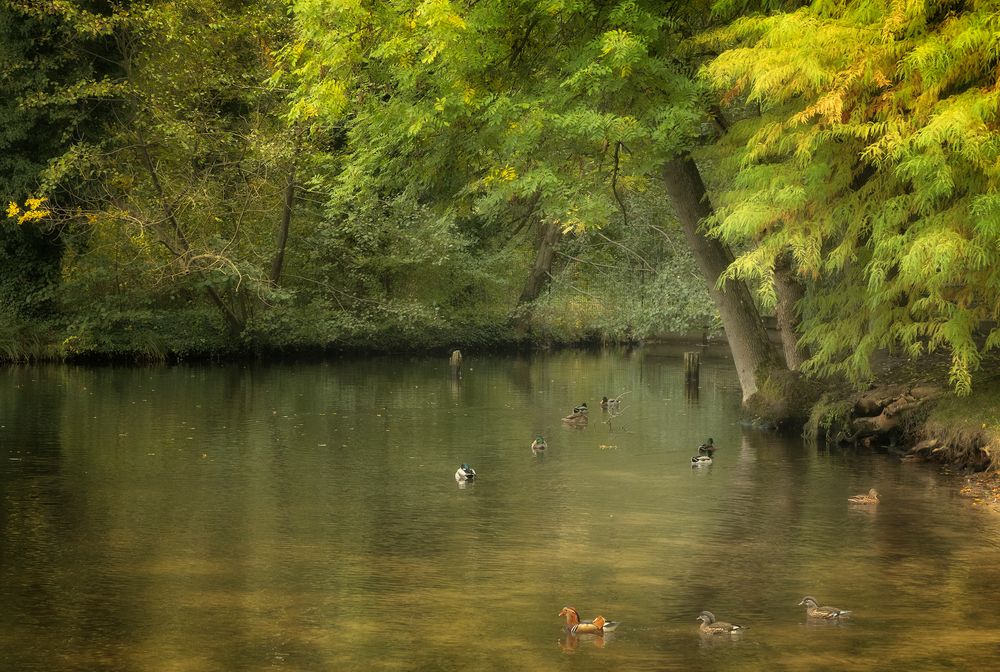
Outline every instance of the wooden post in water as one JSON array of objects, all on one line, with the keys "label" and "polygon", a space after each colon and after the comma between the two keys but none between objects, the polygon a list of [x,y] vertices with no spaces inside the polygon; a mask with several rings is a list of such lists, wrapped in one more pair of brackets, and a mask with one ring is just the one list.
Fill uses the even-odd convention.
[{"label": "wooden post in water", "polygon": [[697,382],[699,378],[700,360],[700,352],[684,352],[684,361],[685,381],[689,383]]},{"label": "wooden post in water", "polygon": [[451,354],[449,362],[451,367],[451,371],[453,378],[461,378],[461,372],[462,356],[460,350],[454,350]]}]

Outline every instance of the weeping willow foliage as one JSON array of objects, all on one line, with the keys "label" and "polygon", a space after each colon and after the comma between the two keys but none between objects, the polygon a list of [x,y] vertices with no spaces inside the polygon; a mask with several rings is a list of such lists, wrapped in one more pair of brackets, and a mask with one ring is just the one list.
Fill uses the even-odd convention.
[{"label": "weeping willow foliage", "polygon": [[776,258],[789,251],[809,292],[802,306],[802,340],[813,352],[804,370],[819,374],[846,372],[859,382],[871,376],[871,355],[881,348],[900,349],[913,356],[945,348],[951,355],[950,380],[959,392],[968,393],[983,353],[1000,344],[996,322],[1000,308],[1000,60],[1000,9],[995,2],[943,0],[867,0],[859,2],[818,1],[792,12],[739,18],[723,29],[702,36],[702,42],[722,52],[701,71],[738,120],[715,149],[735,178],[710,226],[716,235],[744,251],[729,270],[730,276],[760,281],[762,300],[774,302],[773,275]]}]

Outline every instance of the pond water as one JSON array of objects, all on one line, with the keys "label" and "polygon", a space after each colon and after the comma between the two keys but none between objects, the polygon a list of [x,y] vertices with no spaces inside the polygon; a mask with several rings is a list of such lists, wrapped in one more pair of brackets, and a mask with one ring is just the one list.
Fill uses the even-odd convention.
[{"label": "pond water", "polygon": [[[21,367],[0,371],[0,667],[5,670],[623,670],[974,669],[1000,663],[1000,523],[958,495],[959,479],[938,469],[861,451],[831,450],[739,425],[739,386],[729,360],[706,354],[698,389],[685,389],[679,350],[649,349],[467,358],[462,380],[453,380],[445,358],[369,358],[302,364],[119,368]],[[622,622],[616,632],[603,638],[568,636],[557,613],[566,605]],[[749,628],[740,639],[699,637],[697,617],[705,609]],[[798,603],[805,594],[855,613],[844,624],[810,623]],[[719,447],[713,466],[693,469],[689,458],[709,435]],[[583,400],[592,407],[586,428],[569,428],[559,420]],[[877,507],[851,506],[846,498],[875,486],[883,495]],[[452,475],[463,461],[472,464],[481,478],[461,489]],[[609,423],[597,401],[622,394],[621,409]],[[536,434],[545,436],[549,449],[536,456],[528,447]]]}]

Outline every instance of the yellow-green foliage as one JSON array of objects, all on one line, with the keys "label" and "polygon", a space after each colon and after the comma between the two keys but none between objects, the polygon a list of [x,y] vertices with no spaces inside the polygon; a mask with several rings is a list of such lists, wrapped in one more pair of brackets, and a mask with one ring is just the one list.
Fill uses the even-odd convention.
[{"label": "yellow-green foliage", "polygon": [[977,337],[983,324],[997,319],[1000,302],[1000,111],[1000,13],[995,2],[956,3],[943,0],[868,0],[863,2],[817,3],[791,13],[741,19],[702,39],[725,50],[702,71],[740,119],[717,149],[738,177],[722,199],[712,230],[744,251],[729,271],[730,276],[760,280],[763,300],[774,301],[771,283],[775,258],[789,250],[809,291],[803,306],[803,340],[814,352],[804,370],[820,373],[846,371],[859,381],[870,375],[870,355],[879,348],[898,348],[912,355],[946,347],[952,356],[951,380],[958,392],[968,394],[983,351],[1000,344],[1000,334],[994,327],[984,342]]}]

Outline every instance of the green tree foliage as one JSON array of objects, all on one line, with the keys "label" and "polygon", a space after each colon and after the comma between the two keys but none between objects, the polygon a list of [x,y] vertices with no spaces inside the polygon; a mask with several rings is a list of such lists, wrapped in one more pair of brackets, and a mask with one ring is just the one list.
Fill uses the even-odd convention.
[{"label": "green tree foliage", "polygon": [[301,40],[285,51],[289,76],[299,83],[295,115],[305,112],[347,128],[349,150],[331,186],[335,204],[365,201],[371,192],[407,192],[426,202],[434,201],[457,217],[476,217],[486,225],[509,223],[512,207],[538,198],[537,211],[569,232],[605,224],[620,208],[614,190],[637,191],[645,188],[650,165],[691,144],[701,131],[703,92],[672,59],[679,42],[670,22],[651,6],[635,3],[480,2],[469,5],[444,1],[429,2],[327,3],[304,0],[294,4]]},{"label": "green tree foliage", "polygon": [[859,381],[871,376],[871,355],[880,348],[900,348],[912,356],[943,347],[952,353],[951,380],[959,391],[968,392],[982,353],[1000,343],[996,326],[1000,281],[1000,202],[997,197],[1000,138],[998,134],[1000,15],[994,2],[937,0],[870,0],[846,3],[814,2],[798,11],[740,19],[703,39],[704,44],[725,49],[704,71],[737,120],[718,151],[733,176],[713,231],[745,251],[731,267],[732,276],[760,280],[764,300],[773,300],[771,281],[776,258],[790,251],[799,275],[809,282],[803,337],[814,353],[806,369],[821,374],[846,371]]},{"label": "green tree foliage", "polygon": [[[63,152],[74,136],[85,133],[86,120],[99,113],[90,106],[79,103],[71,84],[94,76],[95,64],[84,52],[98,53],[104,47],[99,39],[77,34],[61,17],[42,11],[43,7],[17,0],[3,0],[0,4],[0,115],[0,202],[6,211],[8,202],[21,204],[36,192],[41,174],[49,160]],[[58,285],[62,246],[60,239],[47,221],[0,217],[0,314],[3,320],[38,319],[52,314]]]},{"label": "green tree foliage", "polygon": [[608,341],[649,338],[662,334],[697,334],[720,331],[715,308],[705,288],[705,282],[685,245],[683,236],[672,221],[663,222],[663,212],[670,210],[661,193],[631,194],[625,201],[629,218],[627,224],[619,215],[600,230],[590,229],[568,241],[556,251],[560,261],[549,291],[541,297],[532,317],[532,328],[544,338],[569,341],[587,338]]},{"label": "green tree foliage", "polygon": [[[345,149],[329,161],[320,191],[331,194],[328,225],[342,234],[353,227],[355,239],[372,239],[350,224],[373,203],[419,203],[422,225],[453,240],[455,250],[472,240],[478,255],[475,266],[509,264],[511,235],[555,225],[570,236],[562,255],[586,256],[585,232],[621,221],[627,200],[664,201],[643,195],[657,188],[649,173],[661,160],[694,144],[704,131],[706,93],[677,55],[681,44],[680,19],[664,16],[658,3],[548,2],[360,2],[330,3],[301,0],[293,4],[299,38],[283,52],[284,82],[294,89],[292,117],[345,130]],[[394,285],[393,270],[371,268],[372,254],[364,254],[371,278],[387,287]],[[406,239],[414,234],[382,225],[383,240]],[[478,278],[462,272],[452,275],[458,286],[472,286]],[[663,210],[654,217],[670,229],[670,216]],[[532,259],[528,253],[519,267],[526,276]],[[417,234],[419,241],[435,240],[435,235]]]},{"label": "green tree foliage", "polygon": [[[287,20],[280,2],[227,3],[220,0],[184,0],[169,3],[135,2],[100,15],[75,2],[53,2],[48,10],[81,31],[91,30],[106,37],[113,47],[105,57],[116,65],[105,77],[83,77],[73,84],[74,91],[111,109],[95,137],[80,137],[50,165],[45,177],[55,216],[73,246],[67,262],[77,292],[108,297],[111,311],[137,306],[183,307],[204,291],[235,334],[242,330],[270,289],[269,274],[278,224],[282,220],[283,194],[299,142],[294,128],[283,122],[283,96],[264,85],[272,72],[272,50],[280,46]],[[55,92],[42,102],[50,102],[61,92]]]}]

